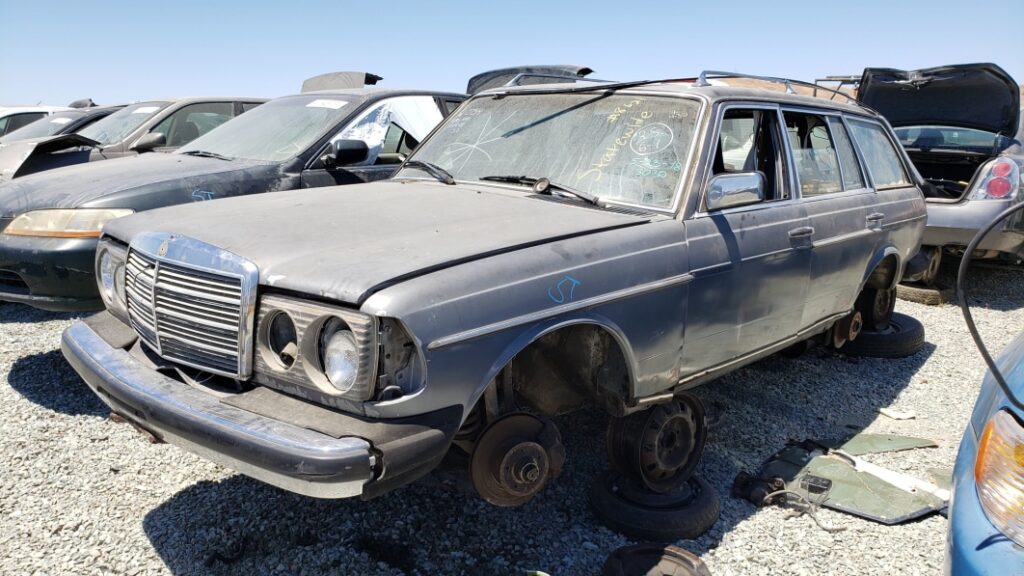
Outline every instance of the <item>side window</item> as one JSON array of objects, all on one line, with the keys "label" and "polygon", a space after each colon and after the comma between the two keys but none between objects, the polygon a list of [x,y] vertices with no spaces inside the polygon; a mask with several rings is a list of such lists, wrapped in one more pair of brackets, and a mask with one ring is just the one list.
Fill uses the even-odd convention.
[{"label": "side window", "polygon": [[368,160],[361,165],[388,164],[401,163],[405,158],[418,144],[442,119],[441,111],[431,96],[408,96],[388,99],[365,112],[331,140],[344,139],[353,139],[365,141],[370,151]]},{"label": "side window", "polygon": [[46,113],[24,113],[11,116],[7,118],[6,126],[0,130],[0,134],[6,134],[23,127],[46,116]]},{"label": "side window", "polygon": [[167,147],[180,147],[220,125],[233,117],[233,104],[229,102],[211,102],[209,103],[199,103],[185,106],[170,115],[153,128],[151,132],[164,134]]},{"label": "side window", "polygon": [[719,174],[733,172],[761,172],[765,177],[765,196],[767,201],[787,199],[789,195],[781,155],[781,134],[778,128],[777,114],[775,110],[729,108],[724,112],[721,123],[715,159],[713,165],[713,174]]},{"label": "side window", "polygon": [[242,113],[248,112],[261,104],[260,102],[239,102]]},{"label": "side window", "polygon": [[842,169],[843,186],[845,190],[863,189],[865,185],[859,162],[845,127],[840,119],[836,117],[829,117],[828,121],[837,147]]},{"label": "side window", "polygon": [[838,154],[826,118],[818,115],[785,111],[784,116],[788,138],[792,151],[801,192],[805,198],[842,191],[843,187],[840,175]]},{"label": "side window", "polygon": [[874,186],[877,189],[910,185],[910,180],[901,162],[897,151],[881,125],[871,122],[849,119],[849,125],[854,141],[859,147]]},{"label": "side window", "polygon": [[457,100],[444,100],[445,114],[446,116],[451,113],[455,111],[462,102]]}]

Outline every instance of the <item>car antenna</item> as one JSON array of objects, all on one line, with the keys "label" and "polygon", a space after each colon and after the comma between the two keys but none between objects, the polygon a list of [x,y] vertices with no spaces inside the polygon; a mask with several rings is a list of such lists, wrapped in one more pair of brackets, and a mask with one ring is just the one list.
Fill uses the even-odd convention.
[{"label": "car antenna", "polygon": [[975,236],[966,248],[958,270],[956,289],[957,299],[969,331],[975,344],[986,363],[993,377],[1010,403],[1017,409],[1024,411],[1024,404],[1017,397],[1008,385],[1001,371],[991,356],[980,335],[969,308],[964,283],[970,264],[970,256],[977,248],[983,238],[998,224],[1013,214],[1024,209],[1024,203],[1019,203],[1002,212]]}]

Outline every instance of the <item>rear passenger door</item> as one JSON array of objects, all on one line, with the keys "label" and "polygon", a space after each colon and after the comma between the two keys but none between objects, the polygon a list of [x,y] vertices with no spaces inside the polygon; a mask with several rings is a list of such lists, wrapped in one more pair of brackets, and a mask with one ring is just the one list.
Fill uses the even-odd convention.
[{"label": "rear passenger door", "polygon": [[691,271],[694,276],[689,292],[682,364],[682,377],[738,359],[796,334],[801,320],[808,281],[810,254],[809,226],[803,207],[793,196],[778,108],[774,105],[734,104],[720,110],[715,144],[717,148],[711,175],[705,180],[701,195],[706,196],[711,176],[733,172],[760,172],[766,177],[765,200],[755,204],[709,211],[704,198],[693,217],[686,222]]},{"label": "rear passenger door", "polygon": [[882,215],[876,210],[877,196],[867,185],[847,129],[840,115],[822,111],[785,110],[783,116],[801,198],[812,229],[810,284],[801,324],[804,329],[852,308],[869,261],[879,242]]}]

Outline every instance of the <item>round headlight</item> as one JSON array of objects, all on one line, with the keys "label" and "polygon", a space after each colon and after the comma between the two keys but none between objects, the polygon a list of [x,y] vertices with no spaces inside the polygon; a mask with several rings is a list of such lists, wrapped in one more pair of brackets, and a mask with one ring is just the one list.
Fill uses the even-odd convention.
[{"label": "round headlight", "polygon": [[287,313],[278,312],[271,318],[266,337],[269,349],[284,368],[288,368],[293,365],[298,354],[297,335],[294,322]]},{"label": "round headlight", "polygon": [[116,265],[110,251],[105,251],[100,255],[99,270],[100,282],[104,298],[107,302],[113,301],[115,290]]},{"label": "round headlight", "polygon": [[324,372],[331,384],[341,392],[346,392],[351,389],[356,382],[359,364],[359,351],[355,336],[341,321],[331,320],[326,324],[321,337],[321,355]]}]

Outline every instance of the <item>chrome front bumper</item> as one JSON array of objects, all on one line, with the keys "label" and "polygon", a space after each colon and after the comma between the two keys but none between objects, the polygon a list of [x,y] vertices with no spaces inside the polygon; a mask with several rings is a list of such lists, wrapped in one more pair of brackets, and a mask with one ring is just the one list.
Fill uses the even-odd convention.
[{"label": "chrome front bumper", "polygon": [[64,332],[61,346],[65,357],[91,388],[113,411],[162,439],[246,475],[289,491],[317,498],[343,498],[364,495],[364,488],[374,478],[377,462],[370,443],[359,437],[334,437],[225,404],[217,397],[165,376],[142,364],[125,350],[108,344],[87,322],[75,323]]}]

